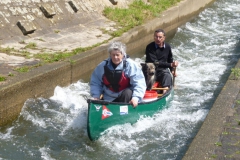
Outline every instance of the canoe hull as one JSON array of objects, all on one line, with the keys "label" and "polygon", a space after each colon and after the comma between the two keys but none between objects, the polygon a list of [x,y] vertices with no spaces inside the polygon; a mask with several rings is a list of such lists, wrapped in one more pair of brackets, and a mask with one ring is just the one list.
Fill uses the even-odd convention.
[{"label": "canoe hull", "polygon": [[151,116],[158,111],[161,110],[166,107],[171,98],[173,93],[173,89],[170,89],[164,96],[155,100],[147,102],[143,102],[139,103],[137,107],[135,109],[131,104],[127,103],[119,103],[109,102],[97,100],[88,100],[88,122],[87,126],[88,134],[90,140],[97,140],[100,136],[102,132],[111,127],[115,125],[130,123],[132,124],[137,122],[138,119],[139,121],[140,116]]}]

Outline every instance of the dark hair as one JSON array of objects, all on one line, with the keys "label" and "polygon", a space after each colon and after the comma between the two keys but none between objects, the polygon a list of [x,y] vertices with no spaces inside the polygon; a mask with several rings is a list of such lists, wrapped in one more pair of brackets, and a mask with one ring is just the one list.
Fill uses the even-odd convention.
[{"label": "dark hair", "polygon": [[165,31],[162,29],[157,29],[157,31],[156,29],[154,33],[157,33],[162,32],[165,37]]}]

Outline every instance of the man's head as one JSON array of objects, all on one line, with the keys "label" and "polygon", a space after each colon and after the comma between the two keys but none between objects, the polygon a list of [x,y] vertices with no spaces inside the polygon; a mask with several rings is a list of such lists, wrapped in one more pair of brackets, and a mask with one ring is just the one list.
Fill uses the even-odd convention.
[{"label": "man's head", "polygon": [[156,44],[160,47],[163,47],[165,39],[165,34],[164,30],[160,29],[159,29],[155,31],[154,34],[154,40]]}]

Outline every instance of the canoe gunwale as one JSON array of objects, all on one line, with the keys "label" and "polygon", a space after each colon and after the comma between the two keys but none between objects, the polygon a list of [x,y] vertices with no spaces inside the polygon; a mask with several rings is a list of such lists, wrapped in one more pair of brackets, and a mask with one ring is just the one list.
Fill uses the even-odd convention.
[{"label": "canoe gunwale", "polygon": [[[130,105],[130,103],[118,102],[114,102],[101,100],[87,99],[88,104],[92,103],[97,104],[105,105],[110,104],[115,105],[113,104],[124,105]],[[173,87],[171,87],[163,96],[159,97],[155,100],[150,101],[146,102],[148,101],[145,102],[143,101],[139,103],[139,105],[144,104],[146,104],[153,103],[162,99],[166,97],[170,94],[173,89]]]}]

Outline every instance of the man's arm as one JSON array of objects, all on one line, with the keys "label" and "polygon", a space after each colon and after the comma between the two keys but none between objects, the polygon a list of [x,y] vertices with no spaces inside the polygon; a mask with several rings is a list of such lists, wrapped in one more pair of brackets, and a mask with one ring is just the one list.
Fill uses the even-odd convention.
[{"label": "man's arm", "polygon": [[103,67],[100,63],[94,70],[91,76],[90,85],[90,90],[91,96],[95,99],[99,99],[101,94],[102,94],[103,88],[103,86],[102,79],[101,79],[103,70],[102,67]]}]

